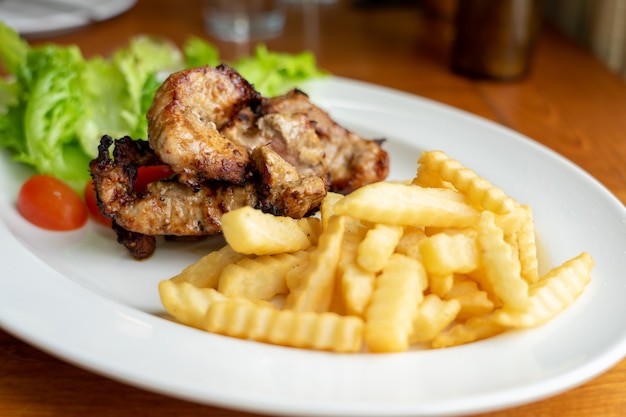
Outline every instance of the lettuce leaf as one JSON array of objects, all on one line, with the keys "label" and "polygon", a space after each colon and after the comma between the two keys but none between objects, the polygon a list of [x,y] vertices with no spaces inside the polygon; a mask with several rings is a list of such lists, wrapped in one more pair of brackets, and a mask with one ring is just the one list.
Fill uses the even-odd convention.
[{"label": "lettuce leaf", "polygon": [[318,68],[313,54],[307,50],[298,54],[289,54],[269,51],[264,44],[259,44],[255,49],[254,54],[248,57],[243,57],[229,65],[234,68],[245,78],[264,96],[270,97],[286,93],[290,89],[297,87],[307,80],[328,75],[328,73]]},{"label": "lettuce leaf", "polygon": [[77,46],[45,45],[32,48],[21,40],[16,32],[0,23],[0,42],[3,46],[0,56],[5,67],[13,76],[0,80],[0,145],[12,152],[14,159],[32,166],[37,172],[50,174],[65,181],[77,190],[82,190],[89,176],[88,164],[96,155],[100,137],[105,134],[117,137],[128,135],[134,138],[147,138],[146,112],[160,83],[157,79],[157,71],[171,72],[184,68],[181,51],[170,42],[144,36],[132,39],[127,46],[116,51],[109,60],[98,56],[86,61]]},{"label": "lettuce leaf", "polygon": [[88,61],[82,74],[82,90],[84,111],[77,129],[79,140],[84,152],[93,157],[97,155],[97,146],[100,137],[105,134],[118,138],[127,135],[135,139],[147,139],[147,121],[145,115],[160,84],[157,80],[157,73],[161,71],[170,72],[183,69],[182,54],[176,46],[164,40],[144,36],[140,36],[130,40],[127,46],[116,51],[109,61],[99,56]]},{"label": "lettuce leaf", "polygon": [[[260,44],[255,47],[253,55],[239,58],[226,64],[234,68],[245,78],[264,96],[270,97],[283,94],[293,88],[297,87],[307,80],[328,75],[326,71],[319,69],[316,63],[315,56],[309,51],[305,51],[298,54],[292,54],[269,51],[265,44]],[[197,37],[191,37],[185,44],[183,49],[187,68],[205,65],[215,66],[221,63],[219,51],[211,44]]]},{"label": "lettuce leaf", "polygon": [[11,74],[15,74],[20,66],[25,62],[28,49],[28,44],[25,40],[21,39],[16,31],[4,24],[0,24],[0,38],[2,41],[2,48],[0,48],[0,61],[8,72]]},{"label": "lettuce leaf", "polygon": [[183,50],[185,58],[186,68],[192,68],[199,67],[205,65],[216,66],[221,63],[220,52],[215,46],[202,39],[192,35],[185,43],[183,47]]},{"label": "lettuce leaf", "polygon": [[13,142],[21,140],[22,144],[15,155],[15,159],[33,166],[38,172],[50,174],[63,179],[72,185],[79,187],[79,183],[83,184],[89,160],[86,154],[75,146],[75,127],[78,123],[82,110],[80,88],[81,81],[79,77],[85,62],[77,47],[64,47],[44,46],[44,47],[29,49],[24,64],[19,66],[15,75],[19,90],[17,96],[17,104],[13,106],[9,105],[6,115],[11,116],[20,126],[14,130],[13,134],[21,133],[23,137],[7,139]]}]

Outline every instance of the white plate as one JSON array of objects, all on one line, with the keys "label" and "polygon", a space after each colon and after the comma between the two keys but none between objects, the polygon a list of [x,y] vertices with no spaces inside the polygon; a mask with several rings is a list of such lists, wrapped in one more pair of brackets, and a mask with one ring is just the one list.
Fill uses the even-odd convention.
[{"label": "white plate", "polygon": [[29,172],[10,162],[5,153],[0,161],[0,249],[4,266],[0,281],[0,325],[16,336],[70,362],[118,380],[153,391],[198,402],[255,412],[286,415],[401,416],[440,416],[482,412],[534,401],[569,389],[608,369],[626,354],[626,285],[622,282],[626,268],[626,210],[602,185],[576,166],[542,146],[507,129],[446,106],[403,93],[340,78],[311,82],[303,89],[342,124],[370,137],[384,137],[392,158],[391,179],[413,178],[419,153],[426,149],[441,149],[499,185],[520,202],[533,206],[540,240],[545,249],[544,270],[586,250],[596,259],[593,280],[575,304],[554,320],[537,329],[509,333],[480,342],[450,349],[378,355],[365,354],[345,355],[292,349],[233,339],[191,329],[159,317],[161,310],[156,283],[173,275],[207,251],[207,243],[161,243],[151,260],[134,262],[107,229],[92,224],[74,233],[52,233],[39,230],[22,219],[14,207],[18,187]]},{"label": "white plate", "polygon": [[135,4],[135,0],[0,0],[0,19],[23,35],[40,36],[46,34],[69,31],[96,21],[101,21],[111,18],[128,10]]}]

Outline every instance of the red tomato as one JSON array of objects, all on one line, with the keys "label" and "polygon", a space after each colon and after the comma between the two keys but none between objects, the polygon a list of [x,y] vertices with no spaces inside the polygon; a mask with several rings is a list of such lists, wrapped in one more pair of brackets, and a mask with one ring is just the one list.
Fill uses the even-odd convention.
[{"label": "red tomato", "polygon": [[171,176],[174,173],[168,165],[157,165],[153,166],[143,166],[139,167],[134,189],[137,192],[144,192],[146,189],[148,184],[155,181]]},{"label": "red tomato", "polygon": [[104,225],[111,228],[112,223],[111,219],[102,214],[98,206],[93,180],[90,178],[85,187],[84,192],[84,198],[88,209],[95,221]]},{"label": "red tomato", "polygon": [[59,231],[66,231],[80,228],[86,223],[88,216],[87,208],[78,194],[64,182],[48,175],[35,175],[23,184],[18,194],[17,207],[22,216],[32,223],[44,229]]}]

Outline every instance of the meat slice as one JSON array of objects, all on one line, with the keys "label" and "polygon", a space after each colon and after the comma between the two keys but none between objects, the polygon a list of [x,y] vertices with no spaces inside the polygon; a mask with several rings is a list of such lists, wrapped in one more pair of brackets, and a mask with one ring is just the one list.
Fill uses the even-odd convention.
[{"label": "meat slice", "polygon": [[267,145],[295,168],[298,173],[305,176],[316,175],[325,179],[329,176],[324,147],[312,124],[305,114],[270,114],[263,116],[253,113],[250,109],[246,109],[226,127],[221,132],[231,141],[251,150],[257,147]]},{"label": "meat slice", "polygon": [[244,184],[249,162],[247,149],[229,140],[220,133],[220,129],[226,125],[243,108],[261,100],[260,94],[239,73],[227,66],[223,65],[215,68],[208,66],[184,70],[170,75],[156,92],[152,105],[147,114],[148,124],[148,140],[155,153],[179,175],[179,180],[193,187],[198,187],[203,182],[209,180],[227,181],[238,184]]},{"label": "meat slice", "polygon": [[364,185],[384,179],[389,173],[389,158],[379,141],[365,139],[339,125],[324,111],[311,103],[307,95],[297,89],[278,97],[263,99],[255,89],[233,69],[222,65],[216,68],[203,67],[184,70],[171,75],[157,91],[153,104],[147,115],[149,141],[156,154],[179,175],[179,180],[193,187],[199,187],[203,181],[226,181],[237,184],[244,184],[251,150],[259,146],[268,145],[305,175],[312,173],[328,179],[328,188],[334,192],[348,193]]},{"label": "meat slice", "polygon": [[327,192],[325,181],[315,174],[305,175],[300,174],[295,167],[286,161],[268,146],[263,146],[254,149],[251,156],[257,181],[257,192],[258,200],[256,207],[268,213],[296,218],[301,218],[317,210]]},{"label": "meat slice", "polygon": [[[175,236],[202,236],[219,234],[221,230],[221,216],[226,212],[245,206],[252,206],[277,215],[299,218],[317,209],[326,193],[325,182],[317,176],[301,176],[293,167],[267,146],[258,147],[252,150],[250,179],[244,186],[220,181],[203,183],[200,187],[190,187],[174,178],[150,183],[145,192],[135,193],[134,185],[139,164],[155,164],[162,163],[144,140],[134,141],[127,137],[115,141],[106,135],[101,140],[98,157],[89,164],[101,212],[113,220],[118,239],[136,259],[144,259],[153,253],[156,239],[145,237],[158,235]],[[114,143],[113,159],[108,150]]]},{"label": "meat slice", "polygon": [[385,179],[389,172],[389,157],[387,153],[381,146],[382,140],[367,140],[337,124],[328,113],[311,103],[308,96],[299,90],[293,90],[286,94],[271,98],[264,98],[260,111],[263,116],[276,113],[286,115],[303,114],[312,122],[323,147],[330,178],[329,190],[346,194],[364,185]]}]

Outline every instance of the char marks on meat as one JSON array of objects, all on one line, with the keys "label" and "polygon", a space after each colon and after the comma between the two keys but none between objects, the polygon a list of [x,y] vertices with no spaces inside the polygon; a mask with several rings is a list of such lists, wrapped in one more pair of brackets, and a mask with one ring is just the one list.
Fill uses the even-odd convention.
[{"label": "char marks on meat", "polygon": [[[388,174],[389,160],[379,141],[366,140],[338,125],[322,110],[311,103],[307,95],[297,90],[272,98],[262,98],[247,81],[231,68],[223,65],[216,68],[204,67],[191,69],[172,74],[158,90],[148,114],[148,140],[132,140],[127,137],[115,140],[105,135],[101,140],[97,157],[90,164],[100,210],[111,219],[119,241],[138,259],[145,259],[153,253],[158,235],[188,237],[214,235],[221,232],[221,216],[228,211],[248,205],[272,214],[300,218],[315,212],[328,191],[347,193],[361,186],[384,179]],[[139,166],[169,164],[175,174],[170,178],[151,183],[144,192],[136,192],[134,186]]]}]

